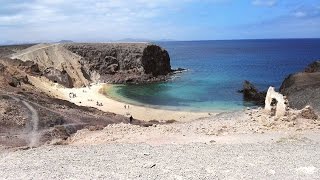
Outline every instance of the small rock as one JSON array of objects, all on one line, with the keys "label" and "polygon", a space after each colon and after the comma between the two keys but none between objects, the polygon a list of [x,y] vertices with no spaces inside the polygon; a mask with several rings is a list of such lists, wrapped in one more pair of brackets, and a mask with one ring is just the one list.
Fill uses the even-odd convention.
[{"label": "small rock", "polygon": [[316,114],[311,106],[307,106],[301,110],[300,115],[302,117],[306,119],[311,119],[316,120],[318,119],[318,115]]},{"label": "small rock", "polygon": [[153,163],[149,162],[151,163],[146,163],[146,164],[142,166],[145,168],[152,168],[156,166],[156,165],[157,164]]}]

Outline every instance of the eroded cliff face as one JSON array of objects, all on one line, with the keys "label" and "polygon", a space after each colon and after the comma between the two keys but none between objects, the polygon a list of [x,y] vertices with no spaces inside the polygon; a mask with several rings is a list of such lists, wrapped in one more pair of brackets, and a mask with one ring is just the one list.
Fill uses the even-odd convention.
[{"label": "eroded cliff face", "polygon": [[77,87],[86,86],[90,83],[100,82],[117,83],[146,83],[166,80],[171,71],[170,60],[168,52],[160,47],[159,46],[145,43],[74,43],[58,44],[38,44],[27,48],[9,55],[13,59],[19,59],[23,61],[31,61],[37,64],[42,75],[52,81],[60,84],[66,87]]},{"label": "eroded cliff face", "polygon": [[13,59],[19,59],[23,61],[31,61],[37,64],[43,76],[47,77],[49,80],[53,81],[70,88],[73,87],[79,87],[84,86],[89,84],[89,82],[83,75],[81,71],[81,66],[79,62],[81,57],[71,52],[63,47],[62,44],[37,44],[39,45],[32,46],[9,56]]},{"label": "eroded cliff face", "polygon": [[310,105],[315,108],[319,113],[320,109],[320,61],[315,61],[315,62],[311,64],[306,68],[304,72],[301,72],[289,75],[283,82],[280,89],[280,92],[288,97],[290,107],[301,109],[308,105]]},{"label": "eroded cliff face", "polygon": [[[48,75],[52,75],[52,82],[58,76],[68,78],[64,75],[68,72],[59,73],[52,69],[47,72],[43,72],[36,62],[30,61],[23,61],[18,59],[0,58],[0,142],[0,146],[16,147],[25,146],[41,145],[45,143],[54,143],[67,138],[80,129],[85,128],[92,130],[97,130],[102,129],[109,124],[122,123],[128,123],[128,118],[124,116],[101,111],[90,107],[78,106],[73,103],[59,99],[45,93],[37,87],[42,85],[36,81],[31,80],[35,78],[43,79],[44,74]],[[144,126],[151,126],[153,123],[141,121],[134,118],[133,124]],[[34,114],[37,114],[36,118]]]},{"label": "eroded cliff face", "polygon": [[64,47],[74,53],[82,57],[80,62],[84,76],[91,81],[98,81],[114,83],[144,83],[165,80],[167,75],[171,72],[170,59],[169,55],[167,51],[158,46],[144,43],[115,43],[93,44],[77,44],[74,43],[70,44],[65,44]]}]

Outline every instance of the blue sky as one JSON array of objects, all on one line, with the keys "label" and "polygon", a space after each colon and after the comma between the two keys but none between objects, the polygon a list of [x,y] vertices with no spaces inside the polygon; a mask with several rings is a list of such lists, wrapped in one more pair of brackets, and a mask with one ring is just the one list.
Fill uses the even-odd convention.
[{"label": "blue sky", "polygon": [[13,41],[55,41],[63,39],[69,39],[77,41],[104,41],[128,38],[155,39],[196,40],[221,39],[249,39],[272,38],[320,38],[320,0],[314,0],[23,0],[0,0],[0,42]]}]

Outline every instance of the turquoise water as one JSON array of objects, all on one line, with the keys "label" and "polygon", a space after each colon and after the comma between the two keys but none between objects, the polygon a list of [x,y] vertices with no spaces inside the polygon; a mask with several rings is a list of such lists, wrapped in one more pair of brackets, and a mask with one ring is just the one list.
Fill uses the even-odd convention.
[{"label": "turquoise water", "polygon": [[132,85],[120,86],[113,88],[113,94],[121,98],[121,100],[131,103],[172,109],[202,111],[227,111],[241,109],[247,106],[253,106],[250,102],[243,101],[242,94],[237,93],[237,90],[241,89],[243,80],[248,80],[254,83],[259,89],[264,90],[271,86],[279,88],[284,78],[291,73],[303,70],[305,66],[317,59],[320,59],[320,39],[293,39],[289,40],[252,40],[218,41],[200,41],[178,42],[161,42],[155,43],[168,50],[171,60],[171,64],[174,69],[180,67],[189,69],[187,71],[176,75],[170,82],[141,85]]}]

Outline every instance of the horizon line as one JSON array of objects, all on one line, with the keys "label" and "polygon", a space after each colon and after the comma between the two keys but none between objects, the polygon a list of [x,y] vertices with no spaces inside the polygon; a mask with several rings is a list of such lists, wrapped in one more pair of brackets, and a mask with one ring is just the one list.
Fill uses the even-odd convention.
[{"label": "horizon line", "polygon": [[[206,39],[186,40],[176,40],[172,39],[166,40],[151,40],[140,38],[124,38],[127,39],[131,39],[134,41],[124,41],[120,39],[120,40],[97,41],[89,41],[91,40],[85,41],[81,41],[67,40],[73,42],[65,42],[68,43],[140,43],[145,42],[143,43],[162,42],[182,42],[211,41],[237,41],[256,40],[295,40],[314,39],[320,39],[320,37],[311,37],[313,38],[308,37],[306,38],[251,38],[227,39],[210,39],[204,40]],[[7,43],[3,42],[2,44],[0,41],[0,46],[9,45],[15,45],[32,44],[51,43],[58,43],[59,41],[47,40],[48,41],[33,41],[35,42],[29,41],[21,42],[17,42],[11,41],[13,42]],[[63,40],[59,40],[61,41],[65,41]]]}]

